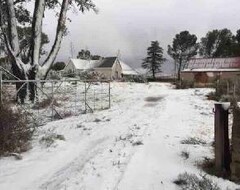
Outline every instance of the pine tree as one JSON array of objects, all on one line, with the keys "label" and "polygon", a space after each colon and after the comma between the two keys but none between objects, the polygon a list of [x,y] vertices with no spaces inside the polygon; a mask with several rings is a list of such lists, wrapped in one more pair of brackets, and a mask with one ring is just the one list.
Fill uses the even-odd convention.
[{"label": "pine tree", "polygon": [[178,80],[180,80],[180,75],[181,71],[188,60],[196,55],[198,51],[199,45],[197,42],[197,38],[196,35],[188,33],[190,32],[188,31],[183,31],[178,34],[177,33],[174,39],[173,38],[172,46],[168,45],[168,53],[175,61],[175,63],[178,69],[177,74]]},{"label": "pine tree", "polygon": [[147,57],[143,60],[142,67],[152,74],[153,79],[155,80],[156,78],[156,73],[162,72],[161,71],[161,66],[166,60],[163,56],[163,48],[161,47],[160,46],[158,41],[152,41],[151,44],[151,46],[147,48]]}]

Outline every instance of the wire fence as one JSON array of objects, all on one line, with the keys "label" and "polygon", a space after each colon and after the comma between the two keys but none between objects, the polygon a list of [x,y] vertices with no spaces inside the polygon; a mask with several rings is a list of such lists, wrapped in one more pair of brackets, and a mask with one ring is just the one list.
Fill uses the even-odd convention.
[{"label": "wire fence", "polygon": [[217,81],[215,85],[216,93],[217,95],[221,96],[227,100],[229,101],[229,98],[234,98],[239,101],[240,99],[240,82],[239,78],[234,78],[236,79],[228,80],[221,80]]},{"label": "wire fence", "polygon": [[[5,70],[0,68],[0,102],[9,102],[13,103],[19,107],[39,125],[45,124],[46,122],[86,113],[89,112],[93,112],[97,110],[109,109],[111,105],[111,94],[110,81],[85,80],[85,81],[75,79],[69,80],[15,80],[7,80],[2,78],[3,72],[7,72]],[[35,85],[36,92],[35,93],[35,102],[31,101],[29,97],[27,96],[23,104],[17,103],[18,92],[23,88],[28,88],[30,83]],[[16,84],[21,87],[16,90]]]}]

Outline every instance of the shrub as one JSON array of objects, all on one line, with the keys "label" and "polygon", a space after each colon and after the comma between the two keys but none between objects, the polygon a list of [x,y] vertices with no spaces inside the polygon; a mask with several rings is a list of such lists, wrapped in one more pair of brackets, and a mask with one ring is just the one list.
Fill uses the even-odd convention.
[{"label": "shrub", "polygon": [[44,146],[49,147],[53,145],[56,140],[60,140],[65,141],[65,137],[62,135],[57,134],[53,133],[48,133],[50,134],[47,134],[40,139],[40,143],[46,145]]},{"label": "shrub", "polygon": [[148,81],[144,76],[138,75],[125,75],[124,77],[123,75],[123,80],[126,82],[131,82],[142,83],[146,83]]},{"label": "shrub", "polygon": [[189,157],[190,153],[186,151],[183,151],[182,150],[181,155],[186,161]]},{"label": "shrub", "polygon": [[55,71],[60,71],[64,69],[66,65],[64,62],[57,62],[50,68]]},{"label": "shrub", "polygon": [[210,92],[207,96],[208,99],[211,100],[220,101],[222,98],[222,96],[227,95],[228,91],[228,81],[224,80],[218,80],[220,81],[216,81],[214,84],[215,91],[214,92]]},{"label": "shrub", "polygon": [[198,177],[198,176],[194,174],[190,174],[186,172],[184,173],[179,175],[177,179],[173,182],[177,185],[183,190],[220,190],[216,183],[215,183],[211,180],[206,177],[206,175],[205,175]]},{"label": "shrub", "polygon": [[30,141],[32,137],[33,132],[33,128],[28,125],[28,121],[27,116],[22,113],[19,109],[14,109],[10,106],[6,104],[5,104],[0,107],[0,156],[6,156],[11,154],[12,153],[20,153],[26,151],[27,151],[30,146]]},{"label": "shrub", "polygon": [[40,102],[36,102],[33,107],[33,109],[44,109],[51,105],[51,103],[55,106],[60,106],[60,105],[55,98],[53,101],[52,98],[47,98],[45,99],[44,99]]},{"label": "shrub", "polygon": [[181,144],[185,144],[196,145],[205,145],[206,143],[206,142],[198,138],[192,137],[190,137],[181,141]]},{"label": "shrub", "polygon": [[220,96],[215,93],[217,92],[210,92],[210,93],[206,95],[208,100],[210,100],[219,101],[221,97],[218,97]]},{"label": "shrub", "polygon": [[143,145],[143,142],[139,140],[135,141],[137,142],[132,142],[132,145],[135,146]]},{"label": "shrub", "polygon": [[174,83],[176,87],[176,89],[183,89],[194,88],[194,81],[182,80],[180,81],[178,81]]},{"label": "shrub", "polygon": [[215,159],[212,159],[205,157],[204,156],[204,160],[197,163],[197,166],[201,169],[207,173],[211,175],[214,175],[219,177],[221,176],[219,172],[216,170],[215,163]]},{"label": "shrub", "polygon": [[60,80],[61,78],[60,74],[56,72],[51,72],[48,77],[48,79],[55,80]]},{"label": "shrub", "polygon": [[66,77],[75,78],[76,76],[76,74],[74,73],[68,73],[67,72]]},{"label": "shrub", "polygon": [[240,83],[239,79],[234,79],[236,80],[219,80],[214,83],[215,92],[212,92],[207,95],[208,99],[211,100],[226,102],[227,101],[231,101],[232,97],[235,97],[238,101],[240,98]]},{"label": "shrub", "polygon": [[73,115],[71,111],[64,110],[66,111],[56,112],[53,116],[53,117],[56,121],[57,120],[70,117],[73,116]]},{"label": "shrub", "polygon": [[220,170],[216,168],[215,161],[216,163],[215,159],[211,159],[211,158],[204,157],[204,160],[197,162],[197,166],[205,172],[210,175],[212,175],[226,179],[229,179],[230,181],[231,174],[230,176],[230,171],[224,170]]}]

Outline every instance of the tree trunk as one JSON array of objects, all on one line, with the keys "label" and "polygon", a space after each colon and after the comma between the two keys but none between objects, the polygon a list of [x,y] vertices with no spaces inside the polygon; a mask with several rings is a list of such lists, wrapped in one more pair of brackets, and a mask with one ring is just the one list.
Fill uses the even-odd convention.
[{"label": "tree trunk", "polygon": [[[52,65],[55,60],[61,45],[62,39],[65,31],[65,27],[67,16],[66,16],[69,6],[70,0],[62,0],[61,8],[57,26],[55,39],[51,50],[46,60],[41,66],[39,63],[40,50],[41,42],[42,24],[42,20],[44,15],[45,5],[46,4],[45,0],[36,0],[33,18],[32,33],[32,39],[30,48],[28,56],[28,63],[24,64],[20,57],[19,43],[17,27],[17,23],[14,6],[14,0],[6,0],[7,6],[8,8],[7,27],[2,25],[5,25],[1,23],[0,24],[1,29],[8,28],[9,30],[9,35],[4,34],[4,41],[5,41],[9,56],[11,60],[13,74],[20,80],[34,80],[37,78],[37,74],[41,79],[46,79],[47,75],[50,70]],[[31,101],[34,101],[36,92],[36,86],[33,82],[29,82],[28,85],[20,82],[16,83],[17,95],[17,99],[20,99],[20,103],[24,103],[24,100],[27,94],[27,86],[29,86],[29,97]],[[0,9],[1,12],[1,6]]]},{"label": "tree trunk", "polygon": [[19,46],[19,42],[17,28],[16,14],[15,13],[14,4],[13,0],[8,0],[6,1],[8,6],[7,5],[8,9],[8,22],[9,28],[8,26],[9,31],[9,35],[10,43],[11,47],[15,53],[16,56],[18,54],[20,49]]},{"label": "tree trunk", "polygon": [[29,55],[31,58],[31,65],[35,66],[36,68],[36,65],[39,65],[40,53],[41,46],[42,28],[42,22],[44,14],[45,6],[45,0],[36,0],[35,2],[35,6],[33,18],[32,25],[32,33],[31,46],[29,51]]},{"label": "tree trunk", "polygon": [[155,71],[152,67],[152,71],[153,79],[154,81],[156,79],[155,75]]},{"label": "tree trunk", "polygon": [[182,80],[181,79],[181,72],[182,62],[182,58],[180,58],[179,61],[178,74],[178,81]]},{"label": "tree trunk", "polygon": [[[29,82],[29,87],[28,85],[29,91],[29,100],[33,103],[34,103],[36,95],[36,90],[37,92],[36,84],[37,86],[36,82]],[[36,71],[33,67],[30,71],[29,69],[28,75],[28,79],[31,80],[36,80]]]},{"label": "tree trunk", "polygon": [[[17,103],[20,98],[20,103],[23,104],[24,104],[24,101],[27,94],[27,84],[22,82],[16,82],[16,92],[17,90],[16,99]],[[17,65],[12,63],[12,71],[15,76],[21,80],[27,80],[25,73],[22,72]],[[14,60],[10,60],[13,62],[14,62]]]}]

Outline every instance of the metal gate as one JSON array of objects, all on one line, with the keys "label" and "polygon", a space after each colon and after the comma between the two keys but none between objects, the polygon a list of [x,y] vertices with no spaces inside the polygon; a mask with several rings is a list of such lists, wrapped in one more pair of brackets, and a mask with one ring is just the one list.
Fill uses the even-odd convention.
[{"label": "metal gate", "polygon": [[[74,116],[97,110],[109,109],[111,105],[111,94],[110,81],[104,80],[80,80],[76,79],[58,80],[20,80],[5,69],[0,66],[0,102],[4,103],[6,102],[10,103],[19,107],[29,116],[34,119],[34,121],[41,125],[49,121],[52,121],[58,119],[62,119],[70,116]],[[19,91],[23,88],[27,88],[31,84],[35,85],[36,93],[35,102],[30,101],[29,97],[27,96],[23,104],[17,102],[17,95]],[[19,84],[20,88],[16,89],[16,84]]]}]

